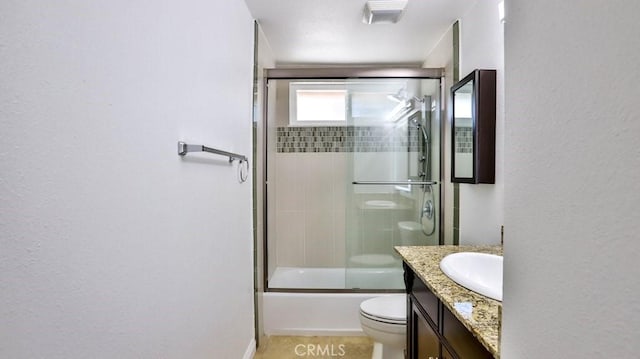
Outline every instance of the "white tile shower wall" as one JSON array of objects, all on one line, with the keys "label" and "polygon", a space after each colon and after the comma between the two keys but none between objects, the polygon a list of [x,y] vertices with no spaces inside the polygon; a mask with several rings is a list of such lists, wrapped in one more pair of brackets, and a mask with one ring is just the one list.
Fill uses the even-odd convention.
[{"label": "white tile shower wall", "polygon": [[[346,207],[349,202],[347,192],[351,179],[350,170],[355,173],[354,178],[361,180],[397,180],[389,168],[406,168],[407,163],[406,154],[401,161],[397,153],[378,152],[372,153],[326,153],[276,153],[275,159],[273,204],[275,208],[274,232],[277,266],[341,267],[345,265],[346,235]],[[352,248],[349,252],[388,253],[390,247],[398,243],[397,221],[413,219],[418,203],[403,199],[410,204],[406,211],[378,211],[362,213],[359,217],[359,222],[350,224],[359,231],[360,243],[357,250]],[[356,193],[387,199],[395,193],[393,186],[367,186],[354,186]],[[352,163],[351,156],[358,157],[353,163],[354,168],[348,168]]]},{"label": "white tile shower wall", "polygon": [[276,153],[275,158],[275,194],[273,199],[275,207],[276,226],[274,235],[277,255],[276,262],[279,266],[344,267],[345,227],[346,166],[346,153],[327,153]]},{"label": "white tile shower wall", "polygon": [[[403,180],[407,178],[399,177],[399,174],[408,174],[408,164],[407,153],[389,152],[359,152],[353,154],[353,179],[359,181],[386,181]],[[393,193],[395,187],[386,185],[360,185],[354,187],[355,193],[369,193],[388,194]]]}]

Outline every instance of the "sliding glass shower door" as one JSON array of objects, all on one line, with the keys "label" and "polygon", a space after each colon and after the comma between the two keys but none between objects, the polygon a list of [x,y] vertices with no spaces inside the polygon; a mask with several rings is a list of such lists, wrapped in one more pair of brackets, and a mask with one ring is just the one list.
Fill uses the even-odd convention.
[{"label": "sliding glass shower door", "polygon": [[439,81],[431,79],[387,79],[383,81],[351,80],[350,85],[352,114],[350,118],[354,133],[354,146],[348,157],[349,175],[351,180],[346,183],[348,200],[346,216],[346,288],[389,290],[404,288],[401,261],[393,246],[414,245],[439,245],[438,219],[436,213],[439,206],[438,198],[440,121],[439,92]]},{"label": "sliding glass shower door", "polygon": [[267,83],[266,143],[264,156],[266,163],[266,214],[267,290],[399,290],[403,288],[401,263],[393,248],[398,245],[437,245],[439,241],[439,190],[437,182],[440,176],[440,79],[378,78],[356,79],[296,78],[269,79]]}]

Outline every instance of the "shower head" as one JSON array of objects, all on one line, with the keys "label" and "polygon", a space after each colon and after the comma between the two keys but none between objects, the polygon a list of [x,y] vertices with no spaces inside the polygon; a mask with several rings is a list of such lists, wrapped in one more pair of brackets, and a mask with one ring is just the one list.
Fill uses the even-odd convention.
[{"label": "shower head", "polygon": [[425,111],[425,98],[422,99],[415,96],[409,96],[404,88],[402,88],[397,92],[393,94],[388,94],[387,98],[397,103],[390,116],[393,121],[396,122],[402,119],[406,119],[412,116],[421,111]]},{"label": "shower head", "polygon": [[395,111],[393,113],[390,118],[394,122],[399,122],[402,120],[406,120],[414,116],[421,111],[415,108],[408,103],[404,103],[406,104],[401,104],[397,106]]},{"label": "shower head", "polygon": [[421,104],[424,103],[425,99],[424,98],[420,98],[416,96],[411,96],[410,97],[405,88],[402,88],[393,94],[388,94],[387,97],[388,99],[398,103],[411,103],[416,102]]},{"label": "shower head", "polygon": [[387,95],[387,99],[388,99],[395,102],[400,103],[404,102],[405,101],[404,98],[401,97],[396,94],[389,94]]},{"label": "shower head", "polygon": [[399,103],[403,103],[407,101],[407,94],[405,89],[403,87],[394,94],[388,94],[387,97],[390,100]]},{"label": "shower head", "polygon": [[424,139],[425,143],[429,143],[429,136],[427,132],[426,131],[425,127],[415,116],[411,115],[409,118],[409,122],[413,124],[417,129],[420,129]]}]

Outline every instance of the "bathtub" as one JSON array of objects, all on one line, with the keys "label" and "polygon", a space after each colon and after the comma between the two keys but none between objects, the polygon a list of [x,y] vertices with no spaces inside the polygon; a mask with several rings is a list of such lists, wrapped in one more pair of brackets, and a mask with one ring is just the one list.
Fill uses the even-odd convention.
[{"label": "bathtub", "polygon": [[373,288],[392,289],[396,289],[400,290],[404,289],[403,276],[403,271],[400,267],[382,268],[349,268],[347,273],[347,268],[312,268],[290,267],[277,267],[269,282],[269,288],[296,289],[334,289],[357,288]]},{"label": "bathtub", "polygon": [[[287,292],[264,292],[263,297],[263,316],[265,335],[336,336],[364,335],[361,329],[359,319],[359,306],[362,301],[379,296],[390,295],[382,293],[309,293]],[[346,289],[345,268],[300,268],[278,267],[269,282],[269,288],[322,289]],[[386,289],[404,289],[401,268],[360,268],[349,270],[349,288],[359,287],[364,288],[369,288],[385,279]]]}]

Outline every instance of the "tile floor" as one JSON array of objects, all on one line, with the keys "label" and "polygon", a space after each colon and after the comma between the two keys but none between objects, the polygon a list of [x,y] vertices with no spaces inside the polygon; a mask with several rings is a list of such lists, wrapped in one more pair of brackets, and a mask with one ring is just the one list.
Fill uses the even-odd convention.
[{"label": "tile floor", "polygon": [[330,358],[359,359],[370,359],[373,351],[373,342],[369,337],[363,336],[336,337],[314,336],[272,336],[265,339],[258,349],[254,359],[298,359],[303,358],[307,359]]}]

